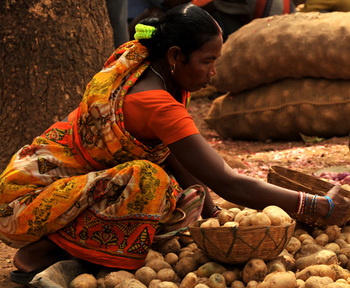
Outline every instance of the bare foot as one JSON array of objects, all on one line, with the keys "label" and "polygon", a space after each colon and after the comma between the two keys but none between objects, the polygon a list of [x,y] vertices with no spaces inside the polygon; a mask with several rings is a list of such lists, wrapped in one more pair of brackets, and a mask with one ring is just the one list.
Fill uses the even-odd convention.
[{"label": "bare foot", "polygon": [[41,239],[26,246],[19,249],[16,253],[13,260],[13,264],[17,269],[27,273],[40,268],[44,267],[49,266],[59,261],[70,258],[69,254],[45,237]]}]

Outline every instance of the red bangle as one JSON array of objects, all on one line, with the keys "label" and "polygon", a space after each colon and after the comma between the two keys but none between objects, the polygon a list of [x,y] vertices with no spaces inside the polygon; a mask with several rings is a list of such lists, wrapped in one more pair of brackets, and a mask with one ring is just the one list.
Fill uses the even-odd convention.
[{"label": "red bangle", "polygon": [[212,213],[210,217],[213,218],[217,216],[220,212],[221,210],[218,206],[214,206],[213,210],[214,209],[216,209],[216,211]]}]

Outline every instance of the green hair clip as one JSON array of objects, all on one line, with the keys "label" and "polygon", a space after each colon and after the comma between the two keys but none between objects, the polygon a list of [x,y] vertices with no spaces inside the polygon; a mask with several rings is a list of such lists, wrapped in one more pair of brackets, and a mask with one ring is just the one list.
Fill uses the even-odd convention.
[{"label": "green hair clip", "polygon": [[149,39],[152,37],[154,30],[155,32],[155,27],[147,25],[141,24],[137,24],[135,27],[135,32],[134,37],[136,40],[143,39]]}]

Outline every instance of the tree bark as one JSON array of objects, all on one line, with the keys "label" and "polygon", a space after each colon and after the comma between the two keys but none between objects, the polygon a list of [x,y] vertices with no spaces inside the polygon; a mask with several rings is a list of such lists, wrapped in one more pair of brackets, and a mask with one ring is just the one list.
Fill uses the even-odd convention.
[{"label": "tree bark", "polygon": [[0,123],[0,173],[7,165],[12,155],[23,146],[32,142],[33,138],[39,135],[55,122],[62,119],[79,104],[86,87],[92,76],[101,69],[104,63],[113,52],[113,35],[108,16],[105,0],[33,0],[0,0]]}]

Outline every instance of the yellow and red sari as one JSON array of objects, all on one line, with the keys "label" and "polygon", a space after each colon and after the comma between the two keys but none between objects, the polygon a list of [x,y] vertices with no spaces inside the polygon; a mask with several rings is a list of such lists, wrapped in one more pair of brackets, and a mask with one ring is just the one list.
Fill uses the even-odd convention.
[{"label": "yellow and red sari", "polygon": [[[146,146],[135,139],[125,130],[122,110],[124,96],[149,65],[146,59],[148,55],[147,49],[134,40],[118,48],[108,60],[103,68],[88,85],[79,107],[64,120],[56,123],[40,136],[34,139],[33,144],[25,146],[14,155],[9,165],[0,176],[0,239],[9,246],[22,247],[46,235],[58,245],[74,256],[101,265],[126,269],[136,269],[143,265],[144,260],[158,231],[174,233],[199,217],[203,205],[204,193],[200,187],[191,187],[184,192],[171,177],[160,166],[169,154],[168,148],[163,145],[152,147]],[[180,206],[186,210],[188,216],[178,225],[170,225],[171,229],[163,229],[175,216],[174,210]]]}]

